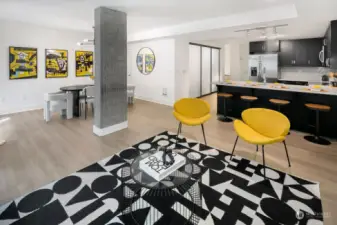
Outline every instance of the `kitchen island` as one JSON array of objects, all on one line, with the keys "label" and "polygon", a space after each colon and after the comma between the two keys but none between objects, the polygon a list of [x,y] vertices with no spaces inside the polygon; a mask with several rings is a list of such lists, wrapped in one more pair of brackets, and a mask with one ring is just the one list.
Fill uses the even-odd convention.
[{"label": "kitchen island", "polygon": [[[291,129],[309,133],[315,133],[315,127],[316,122],[315,111],[310,110],[304,105],[307,103],[323,104],[331,107],[330,112],[320,112],[320,135],[328,137],[337,138],[337,88],[331,87],[313,87],[296,85],[274,84],[266,84],[254,82],[231,81],[227,82],[220,82],[216,83],[218,89],[218,93],[229,93],[233,95],[231,99],[226,99],[227,112],[228,116],[236,118],[241,118],[241,112],[247,108],[247,102],[241,101],[240,96],[244,95],[255,96],[259,99],[252,103],[251,107],[267,108],[277,110],[277,106],[269,102],[270,99],[280,99],[290,101],[290,104],[281,107],[281,112],[287,116],[291,123]],[[218,97],[217,102],[217,113],[220,115],[224,115],[224,97]]]}]

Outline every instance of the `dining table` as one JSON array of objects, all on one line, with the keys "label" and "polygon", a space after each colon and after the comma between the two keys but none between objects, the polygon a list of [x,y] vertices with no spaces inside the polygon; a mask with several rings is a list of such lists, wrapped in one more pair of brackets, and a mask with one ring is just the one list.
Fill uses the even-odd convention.
[{"label": "dining table", "polygon": [[95,86],[92,84],[81,84],[79,85],[75,85],[65,86],[60,88],[61,91],[70,92],[72,92],[73,96],[73,116],[75,117],[79,117],[80,115],[80,92],[86,87],[91,86]]}]

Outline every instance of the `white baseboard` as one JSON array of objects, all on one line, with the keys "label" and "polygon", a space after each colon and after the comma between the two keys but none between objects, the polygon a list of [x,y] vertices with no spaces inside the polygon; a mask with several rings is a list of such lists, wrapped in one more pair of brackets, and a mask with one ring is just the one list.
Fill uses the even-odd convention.
[{"label": "white baseboard", "polygon": [[97,135],[98,136],[103,136],[116,132],[120,130],[125,129],[128,127],[128,121],[126,121],[124,122],[107,127],[102,129],[95,126],[93,126],[93,133]]},{"label": "white baseboard", "polygon": [[167,101],[161,101],[155,100],[148,98],[139,96],[135,96],[135,99],[137,99],[141,100],[155,103],[164,105],[169,106],[171,106],[172,108],[173,105],[174,104]]},{"label": "white baseboard", "polygon": [[35,107],[31,108],[23,109],[20,110],[16,110],[4,112],[0,112],[0,116],[7,115],[8,115],[24,112],[31,111],[40,110],[44,108],[42,107]]}]

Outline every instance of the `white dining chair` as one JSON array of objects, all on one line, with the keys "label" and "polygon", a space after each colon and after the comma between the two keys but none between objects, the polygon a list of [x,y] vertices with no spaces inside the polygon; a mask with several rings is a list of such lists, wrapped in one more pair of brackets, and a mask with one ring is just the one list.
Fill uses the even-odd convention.
[{"label": "white dining chair", "polygon": [[129,104],[133,104],[134,103],[135,89],[135,85],[127,85],[127,94],[128,102]]},{"label": "white dining chair", "polygon": [[83,91],[84,95],[80,97],[80,104],[81,110],[83,105],[84,105],[85,111],[85,120],[87,117],[88,102],[91,106],[92,112],[94,115],[94,101],[95,97],[94,90],[94,86],[89,86],[83,89]]},{"label": "white dining chair", "polygon": [[62,116],[66,115],[66,118],[69,119],[73,118],[73,94],[70,92],[57,92],[53,93],[46,93],[44,96],[44,102],[45,100],[44,109],[44,121],[49,122],[51,118],[51,112],[59,112]]}]

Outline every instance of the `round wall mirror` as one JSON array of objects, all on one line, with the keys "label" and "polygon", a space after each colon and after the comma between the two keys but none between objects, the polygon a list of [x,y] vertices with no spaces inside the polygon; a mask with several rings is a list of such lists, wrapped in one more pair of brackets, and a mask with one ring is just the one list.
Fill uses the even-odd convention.
[{"label": "round wall mirror", "polygon": [[155,65],[155,61],[156,61],[154,52],[150,48],[146,47],[144,47],[139,50],[136,61],[138,70],[143,74],[146,75],[150,74],[154,69]]}]

